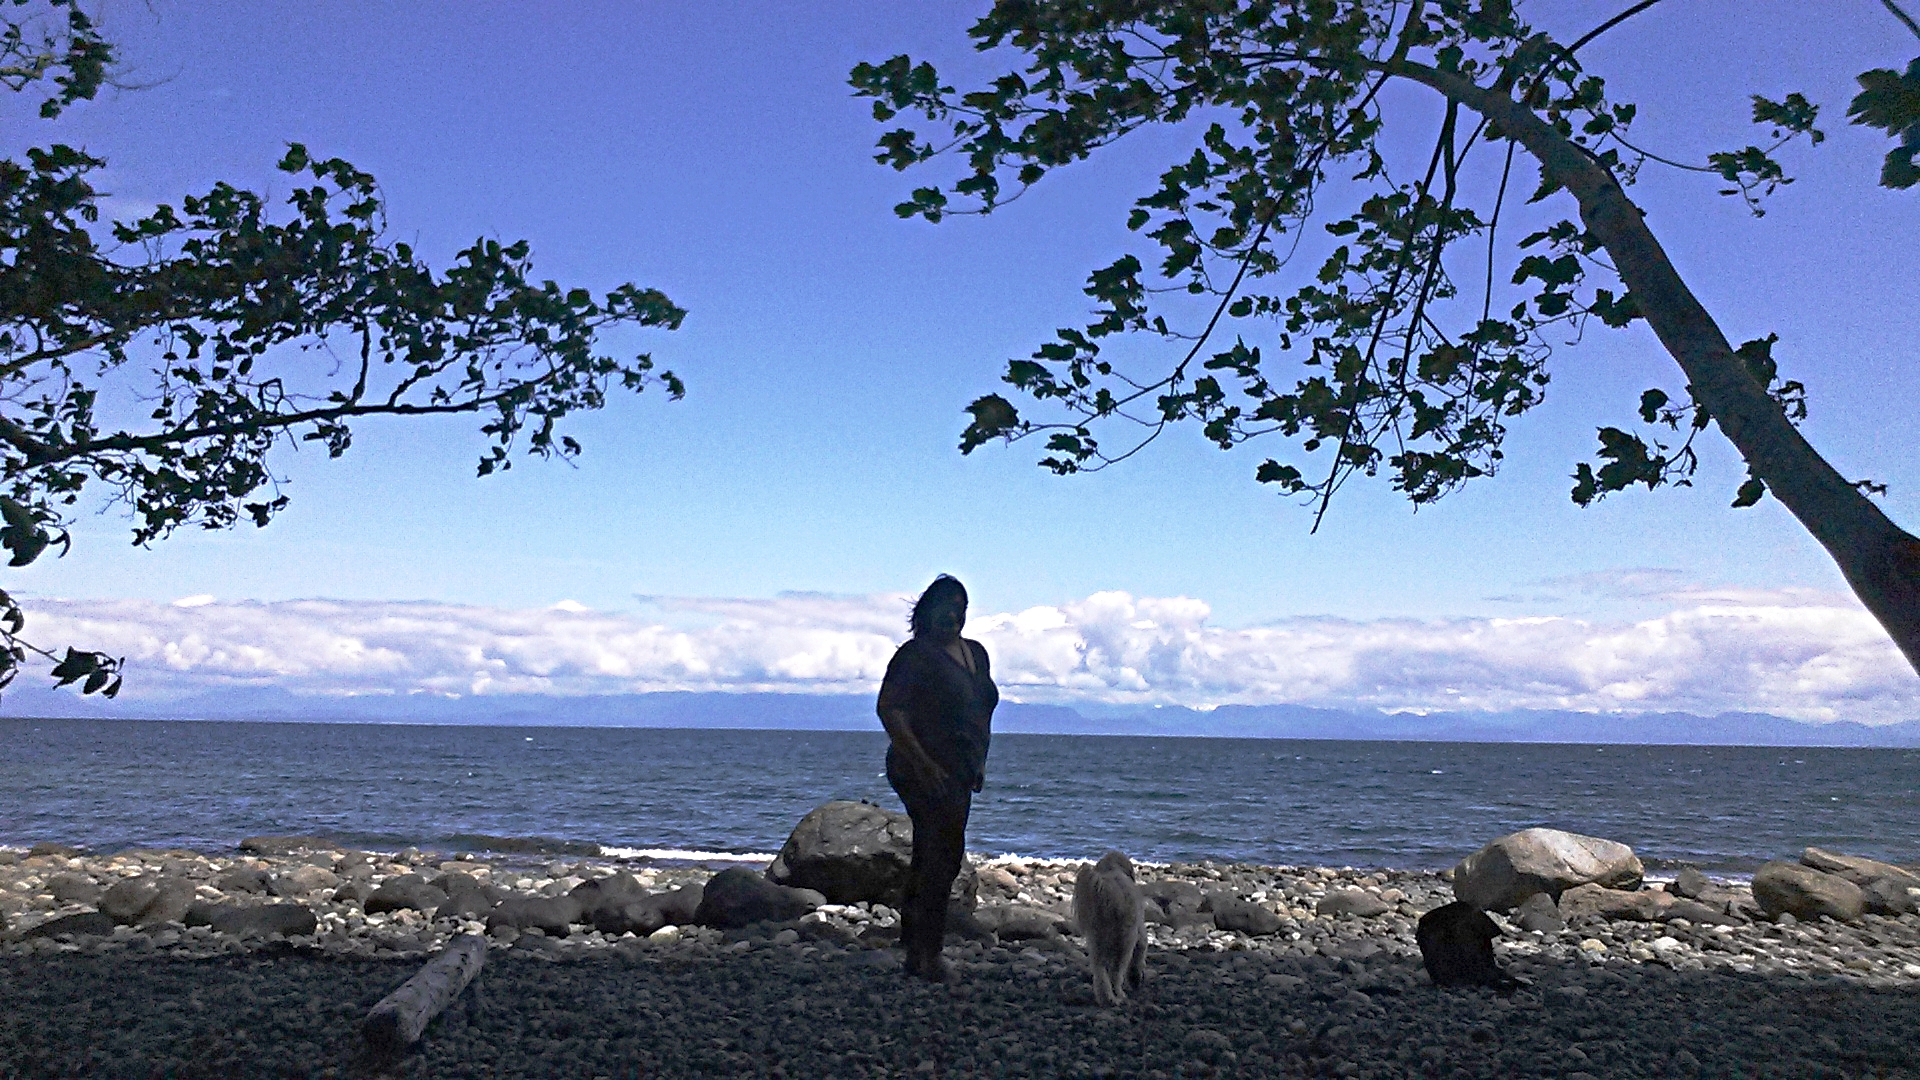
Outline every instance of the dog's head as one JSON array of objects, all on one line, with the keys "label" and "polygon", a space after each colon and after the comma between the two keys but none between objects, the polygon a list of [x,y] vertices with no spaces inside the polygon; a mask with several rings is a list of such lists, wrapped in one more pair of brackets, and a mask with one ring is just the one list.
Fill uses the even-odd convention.
[{"label": "dog's head", "polygon": [[1095,865],[1095,871],[1100,872],[1117,872],[1122,874],[1130,880],[1135,879],[1134,867],[1128,856],[1117,850],[1109,850]]}]

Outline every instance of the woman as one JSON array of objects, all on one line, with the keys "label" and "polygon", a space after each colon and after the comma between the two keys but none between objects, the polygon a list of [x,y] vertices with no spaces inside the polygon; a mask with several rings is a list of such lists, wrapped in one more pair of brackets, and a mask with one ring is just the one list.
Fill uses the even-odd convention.
[{"label": "woman", "polygon": [[981,790],[992,714],[998,700],[984,646],[961,637],[967,606],[967,591],[955,577],[940,575],[914,604],[910,622],[912,636],[891,659],[878,697],[877,712],[891,740],[885,765],[888,779],[904,803],[913,824],[912,864],[901,912],[901,929],[908,973],[943,983],[954,977],[940,956],[950,887],[964,860],[964,833],[973,793]]}]

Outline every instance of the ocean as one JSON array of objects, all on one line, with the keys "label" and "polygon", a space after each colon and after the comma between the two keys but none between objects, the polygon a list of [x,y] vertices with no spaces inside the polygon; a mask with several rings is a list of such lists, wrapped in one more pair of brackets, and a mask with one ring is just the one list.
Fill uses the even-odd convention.
[{"label": "ocean", "polygon": [[[1920,862],[1920,749],[1879,749],[1452,743],[999,734],[967,832],[972,851],[1081,859],[1117,847],[1140,859],[1436,869],[1449,866],[1490,839],[1530,825],[1561,828],[1629,843],[1655,873],[1684,864],[1736,875],[1811,845],[1903,863]],[[549,837],[693,858],[774,853],[804,813],[828,799],[863,799],[900,808],[881,773],[886,738],[877,732],[91,720],[0,719],[0,845],[55,840],[107,851],[133,846],[226,850],[248,834],[319,834],[369,849],[473,847],[475,835]]]}]

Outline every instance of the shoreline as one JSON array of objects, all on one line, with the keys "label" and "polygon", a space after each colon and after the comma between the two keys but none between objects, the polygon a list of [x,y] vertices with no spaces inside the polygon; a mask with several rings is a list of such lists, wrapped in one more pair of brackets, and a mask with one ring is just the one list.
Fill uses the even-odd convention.
[{"label": "shoreline", "polygon": [[[808,1076],[1261,1077],[1567,1076],[1570,1080],[1656,1076],[1920,1076],[1920,1058],[1904,1035],[1920,1024],[1920,916],[1866,917],[1857,924],[1745,922],[1721,926],[1592,919],[1558,932],[1525,931],[1503,916],[1495,950],[1505,970],[1529,983],[1510,993],[1432,987],[1411,934],[1417,915],[1453,898],[1441,873],[1199,863],[1142,868],[1142,882],[1243,900],[1279,923],[1260,933],[1181,917],[1148,925],[1148,981],[1127,1004],[1094,1007],[1083,947],[1063,926],[1077,861],[988,857],[977,862],[979,909],[1001,920],[994,939],[950,939],[945,953],[962,981],[941,987],[901,976],[895,913],[881,904],[822,905],[792,924],[665,928],[650,935],[493,931],[477,995],[436,1020],[400,1075]],[[104,856],[0,853],[0,899],[9,925],[0,945],[0,1075],[355,1076],[372,1071],[356,1049],[360,1016],[455,934],[487,932],[482,921],[403,909],[368,915],[353,886],[462,872],[526,895],[559,895],[584,881],[624,871],[655,892],[711,876],[713,870],[593,857],[442,858],[431,853],[360,853],[324,848],[265,854],[136,851]],[[192,881],[195,897],[305,906],[316,914],[315,932],[288,938],[224,933],[167,920],[63,939],[21,936],[50,921],[101,906],[54,896],[63,893],[135,879]],[[259,870],[280,895],[238,893],[236,871]]]}]

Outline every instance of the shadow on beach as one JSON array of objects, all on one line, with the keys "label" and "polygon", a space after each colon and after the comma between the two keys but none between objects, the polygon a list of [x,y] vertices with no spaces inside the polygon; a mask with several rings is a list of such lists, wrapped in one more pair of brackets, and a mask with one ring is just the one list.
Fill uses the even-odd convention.
[{"label": "shadow on beach", "polygon": [[[1660,965],[1547,960],[1530,966],[1534,985],[1505,996],[1482,990],[1436,990],[1407,958],[1383,954],[1364,962],[1234,951],[1149,954],[1152,976],[1136,999],[1112,1010],[1093,1007],[1089,977],[1073,950],[1035,948],[962,954],[963,983],[947,988],[901,978],[895,951],[856,949],[809,956],[790,946],[755,939],[710,959],[624,954],[556,962],[533,949],[500,950],[480,975],[481,996],[450,1009],[390,1072],[402,1076],[808,1077],[957,1076],[1112,1077],[1898,1077],[1919,1075],[1920,992],[1835,978],[1670,970]],[[192,960],[71,955],[0,958],[0,1077],[329,1077],[367,1074],[358,1028],[366,1009],[416,969],[416,963],[279,953]]]}]

